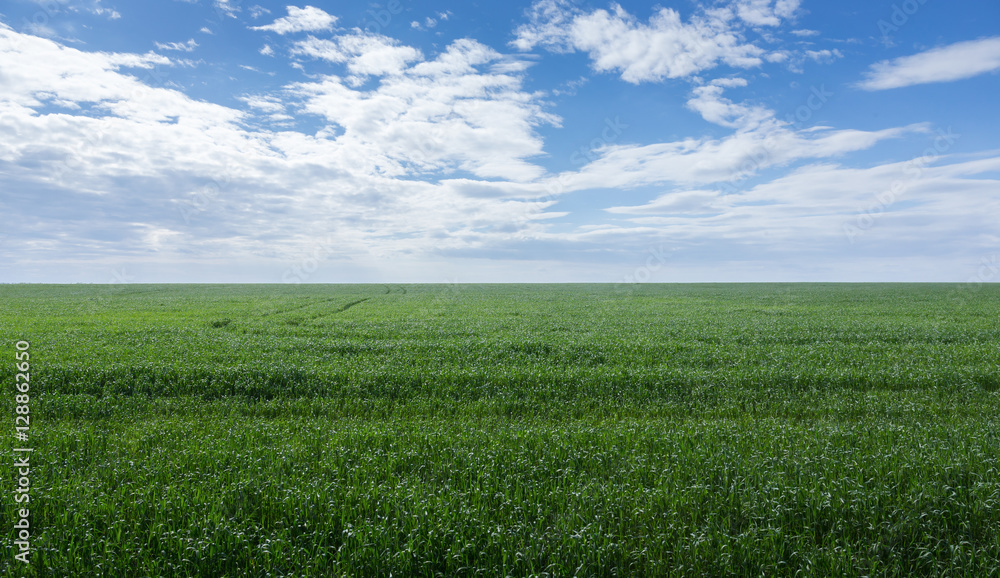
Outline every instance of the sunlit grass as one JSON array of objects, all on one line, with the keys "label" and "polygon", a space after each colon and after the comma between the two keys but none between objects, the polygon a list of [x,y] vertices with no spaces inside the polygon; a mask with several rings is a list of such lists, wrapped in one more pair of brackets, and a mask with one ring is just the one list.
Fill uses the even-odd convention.
[{"label": "sunlit grass", "polygon": [[[2,288],[2,356],[12,360],[14,340],[32,341],[33,544],[36,575],[184,576],[293,575],[555,575],[991,575],[1000,571],[1000,429],[998,289],[942,285],[466,286],[7,286]],[[13,383],[13,362],[0,365],[4,383]],[[8,552],[0,570],[18,570]],[[5,513],[15,505],[5,490]]]}]

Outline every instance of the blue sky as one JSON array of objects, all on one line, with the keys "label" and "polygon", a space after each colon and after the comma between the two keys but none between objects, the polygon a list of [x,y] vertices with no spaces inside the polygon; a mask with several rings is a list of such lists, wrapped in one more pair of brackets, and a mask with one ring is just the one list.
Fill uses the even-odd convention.
[{"label": "blue sky", "polygon": [[297,4],[211,0],[120,2],[105,0],[6,0],[0,7],[0,282],[451,282],[994,281],[1000,279],[1000,145],[996,97],[1000,92],[1000,5],[994,1],[909,0],[902,2],[775,0],[646,3],[543,0],[532,2],[389,2]]}]

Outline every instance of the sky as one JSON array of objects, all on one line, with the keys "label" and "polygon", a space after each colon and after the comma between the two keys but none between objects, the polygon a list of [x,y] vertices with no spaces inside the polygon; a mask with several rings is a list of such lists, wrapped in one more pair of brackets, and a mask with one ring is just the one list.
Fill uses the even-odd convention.
[{"label": "sky", "polygon": [[2,0],[0,12],[0,282],[89,283],[221,282],[316,283],[907,281],[979,283],[1000,280],[1000,4],[993,0],[839,0],[742,0],[635,2],[550,0],[494,2],[405,0],[297,3],[227,0]]}]

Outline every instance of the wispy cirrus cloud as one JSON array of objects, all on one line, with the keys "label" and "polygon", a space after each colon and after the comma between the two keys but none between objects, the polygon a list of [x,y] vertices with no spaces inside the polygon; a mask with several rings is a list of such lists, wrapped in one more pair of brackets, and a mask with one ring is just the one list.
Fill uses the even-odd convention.
[{"label": "wispy cirrus cloud", "polygon": [[236,15],[242,11],[238,1],[234,4],[232,0],[215,0],[214,5],[218,13],[230,18],[236,18]]},{"label": "wispy cirrus cloud", "polygon": [[[845,230],[856,227],[857,216],[876,217],[879,221],[863,221],[868,225],[857,243],[886,248],[895,253],[905,254],[907,245],[920,244],[928,233],[953,244],[944,250],[962,250],[964,244],[984,252],[998,241],[992,217],[1000,208],[1000,198],[993,193],[1000,182],[993,176],[1000,167],[1000,156],[970,160],[942,158],[921,168],[919,178],[914,178],[914,165],[909,161],[879,164],[868,167],[852,167],[826,162],[807,165],[734,194],[727,194],[717,190],[680,188],[667,192],[642,205],[620,205],[605,209],[608,213],[624,216],[633,228],[666,227],[676,239],[704,239],[705,231],[713,231],[710,238],[727,238],[777,252],[792,251],[786,244],[793,240],[805,251],[825,251],[847,241]],[[878,203],[879,196],[889,195],[892,190],[893,204]]]},{"label": "wispy cirrus cloud", "polygon": [[179,42],[174,42],[166,43],[154,42],[155,46],[161,50],[178,51],[191,52],[200,45],[194,39],[190,39],[186,42],[181,43]]},{"label": "wispy cirrus cloud", "polygon": [[877,91],[930,83],[950,82],[968,78],[995,71],[1000,69],[1000,36],[960,42],[892,60],[882,61],[871,66],[865,75],[866,79],[856,84],[860,88],[870,91]]},{"label": "wispy cirrus cloud", "polygon": [[[831,158],[868,149],[885,140],[924,130],[923,125],[868,131],[845,129],[837,130],[829,129],[797,131],[772,118],[754,121],[751,130],[739,130],[733,134],[719,139],[691,138],[679,141],[637,145],[612,145],[598,151],[600,157],[576,171],[559,175],[558,179],[568,191],[605,188],[624,189],[660,185],[667,183],[686,186],[720,185],[740,175],[744,178],[773,167],[778,167],[802,160]],[[760,109],[747,109],[755,117],[761,113]]]}]

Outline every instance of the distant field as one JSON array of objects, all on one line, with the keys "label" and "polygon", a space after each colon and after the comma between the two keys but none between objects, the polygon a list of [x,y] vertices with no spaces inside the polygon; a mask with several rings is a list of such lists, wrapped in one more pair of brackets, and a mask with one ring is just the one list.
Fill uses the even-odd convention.
[{"label": "distant field", "polygon": [[[1000,285],[874,284],[749,284],[745,285],[238,285],[0,286],[0,368],[5,416],[14,416],[15,342],[31,342],[32,565],[39,576],[548,576],[998,575],[1000,564]],[[13,471],[3,477],[3,576],[23,575],[13,553]]]}]

